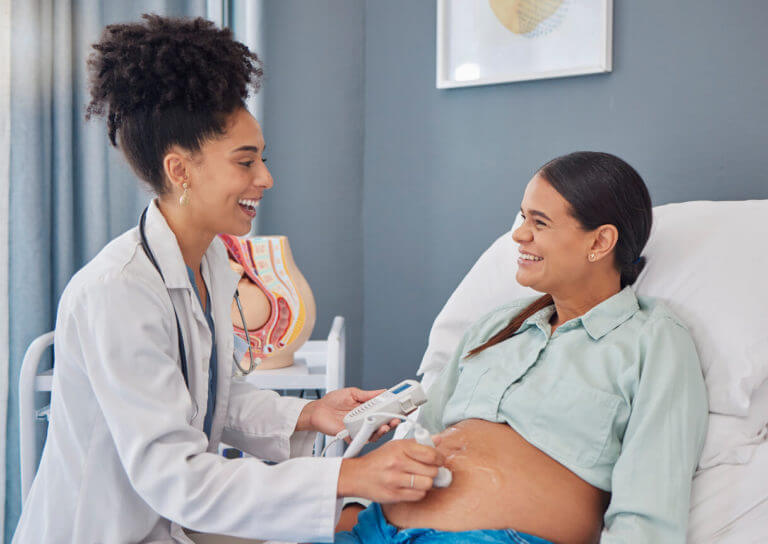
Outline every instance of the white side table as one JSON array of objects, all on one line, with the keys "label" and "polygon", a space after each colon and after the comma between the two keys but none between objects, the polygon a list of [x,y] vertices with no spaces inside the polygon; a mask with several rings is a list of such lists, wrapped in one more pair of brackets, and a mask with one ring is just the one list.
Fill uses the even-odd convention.
[{"label": "white side table", "polygon": [[256,370],[242,378],[260,388],[285,390],[322,389],[328,392],[344,387],[345,375],[345,326],[344,317],[336,316],[333,321],[327,340],[311,340],[307,342],[295,353],[293,365],[284,368],[265,370]]}]

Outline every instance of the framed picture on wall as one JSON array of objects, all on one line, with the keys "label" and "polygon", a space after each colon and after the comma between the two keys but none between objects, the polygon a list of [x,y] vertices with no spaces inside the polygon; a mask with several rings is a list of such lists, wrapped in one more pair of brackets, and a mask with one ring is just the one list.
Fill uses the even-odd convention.
[{"label": "framed picture on wall", "polygon": [[492,84],[608,72],[612,69],[612,0],[437,0],[437,66],[436,83],[438,88],[446,88]]}]

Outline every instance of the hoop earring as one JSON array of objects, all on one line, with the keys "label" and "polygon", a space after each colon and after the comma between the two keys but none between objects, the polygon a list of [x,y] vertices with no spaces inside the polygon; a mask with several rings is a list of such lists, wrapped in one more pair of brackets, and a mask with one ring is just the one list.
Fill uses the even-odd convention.
[{"label": "hoop earring", "polygon": [[182,186],[184,190],[183,194],[180,196],[179,201],[180,206],[184,207],[188,206],[190,202],[189,185],[185,176],[185,180]]}]

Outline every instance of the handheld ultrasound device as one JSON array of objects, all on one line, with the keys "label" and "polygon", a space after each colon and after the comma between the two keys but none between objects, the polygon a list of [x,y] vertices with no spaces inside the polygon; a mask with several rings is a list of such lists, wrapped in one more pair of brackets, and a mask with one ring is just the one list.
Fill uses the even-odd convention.
[{"label": "handheld ultrasound device", "polygon": [[376,421],[369,422],[376,428],[394,418],[388,414],[396,414],[404,416],[410,414],[427,401],[426,395],[420,383],[415,380],[404,380],[386,391],[371,399],[351,411],[344,417],[343,422],[353,440],[366,422],[366,418],[372,417]]},{"label": "handheld ultrasound device", "polygon": [[[382,425],[393,419],[399,419],[408,421],[416,427],[414,438],[419,444],[435,447],[428,431],[413,421],[407,420],[406,416],[428,401],[419,381],[413,380],[404,380],[388,390],[373,398],[351,411],[344,417],[343,422],[352,440],[344,455],[345,458],[356,456],[374,432]],[[438,475],[433,482],[434,487],[448,487],[452,480],[452,473],[446,467],[439,467]]]}]

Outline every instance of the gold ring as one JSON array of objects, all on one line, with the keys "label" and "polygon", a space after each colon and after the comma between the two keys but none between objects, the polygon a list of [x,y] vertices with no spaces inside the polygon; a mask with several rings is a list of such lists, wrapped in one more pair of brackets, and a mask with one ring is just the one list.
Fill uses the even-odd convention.
[{"label": "gold ring", "polygon": [[414,483],[415,475],[413,474],[411,474],[410,487],[410,488],[414,488]]}]

